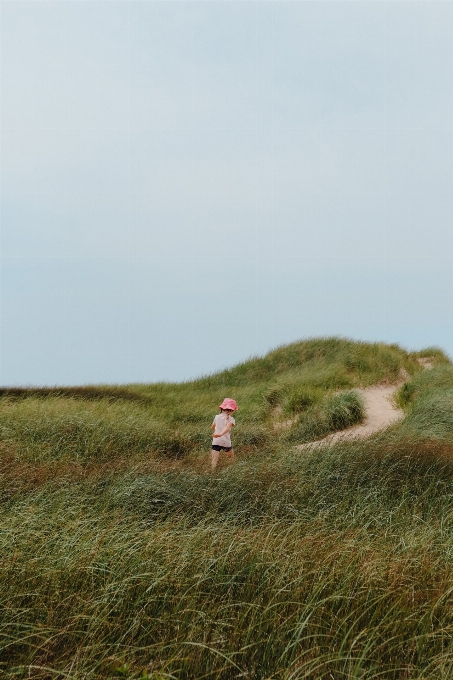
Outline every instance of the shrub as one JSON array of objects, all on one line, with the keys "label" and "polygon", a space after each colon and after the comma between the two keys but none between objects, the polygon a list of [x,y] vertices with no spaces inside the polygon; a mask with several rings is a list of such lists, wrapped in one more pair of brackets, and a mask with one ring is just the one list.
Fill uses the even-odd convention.
[{"label": "shrub", "polygon": [[405,408],[409,404],[413,398],[416,392],[416,388],[413,382],[405,382],[401,387],[396,395],[396,402],[401,408]]},{"label": "shrub", "polygon": [[288,395],[283,406],[284,412],[290,415],[301,413],[305,411],[310,407],[321,400],[322,396],[322,392],[304,387],[295,387]]},{"label": "shrub", "polygon": [[363,402],[356,392],[347,392],[347,393],[336,395],[329,399],[326,405],[326,410],[328,414],[328,419],[331,430],[341,430],[356,424],[362,421],[365,414]]},{"label": "shrub", "polygon": [[362,421],[365,415],[365,411],[363,403],[358,394],[354,392],[348,392],[327,398],[322,404],[308,409],[306,413],[301,416],[296,424],[285,437],[291,442],[296,442],[301,443],[315,440],[323,437],[333,432],[343,430]]},{"label": "shrub", "polygon": [[448,389],[437,390],[423,395],[415,401],[410,412],[404,422],[402,428],[403,432],[410,432],[426,439],[436,439],[444,441],[453,441],[453,388]]}]

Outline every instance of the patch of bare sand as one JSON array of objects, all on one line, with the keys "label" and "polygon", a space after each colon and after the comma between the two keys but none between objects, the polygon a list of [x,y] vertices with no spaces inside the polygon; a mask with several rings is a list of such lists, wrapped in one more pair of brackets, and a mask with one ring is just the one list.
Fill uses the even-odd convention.
[{"label": "patch of bare sand", "polygon": [[433,368],[433,362],[431,358],[429,357],[425,357],[421,358],[416,359],[418,362],[423,368],[428,370]]}]

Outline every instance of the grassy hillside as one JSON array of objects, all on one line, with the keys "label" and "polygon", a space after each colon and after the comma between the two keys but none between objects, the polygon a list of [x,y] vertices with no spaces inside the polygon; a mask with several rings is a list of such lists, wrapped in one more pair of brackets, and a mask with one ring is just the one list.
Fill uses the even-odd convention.
[{"label": "grassy hillside", "polygon": [[[421,370],[415,358],[395,346],[360,343],[332,338],[298,343],[278,349],[261,358],[256,358],[228,370],[189,383],[45,389],[1,389],[0,431],[3,443],[23,462],[64,462],[102,462],[141,460],[157,455],[171,459],[180,458],[197,460],[210,444],[210,425],[220,403],[226,394],[233,394],[240,405],[240,423],[235,440],[243,451],[251,452],[274,441],[274,423],[296,415],[310,422],[315,414],[318,421],[336,407],[336,401],[331,399],[335,392],[369,384],[382,380],[395,381],[403,367],[411,373]],[[338,429],[338,422],[333,418],[330,428]]]},{"label": "grassy hillside", "polygon": [[[453,561],[453,367],[439,349],[410,354],[398,347],[330,338],[297,343],[192,383],[21,390],[3,388],[0,398],[1,596],[0,676],[22,678],[284,678],[450,678],[453,672]],[[406,420],[367,442],[343,443],[326,450],[297,452],[292,445],[358,421],[364,414],[353,388],[381,381],[396,382],[403,368],[410,376],[397,397],[407,412]],[[234,397],[240,404],[234,436],[238,462],[209,473],[210,425],[218,403],[226,396]],[[434,369],[422,372],[418,357],[433,356]]]}]

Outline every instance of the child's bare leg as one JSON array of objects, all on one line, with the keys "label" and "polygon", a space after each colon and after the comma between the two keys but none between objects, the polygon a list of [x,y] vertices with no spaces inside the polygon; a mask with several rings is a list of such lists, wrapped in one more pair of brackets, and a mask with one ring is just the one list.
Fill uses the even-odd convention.
[{"label": "child's bare leg", "polygon": [[234,452],[233,447],[231,450],[226,452],[227,456],[229,457],[231,462],[235,461],[234,460]]},{"label": "child's bare leg", "polygon": [[215,470],[219,458],[220,452],[212,449],[211,452],[211,466],[212,470]]}]

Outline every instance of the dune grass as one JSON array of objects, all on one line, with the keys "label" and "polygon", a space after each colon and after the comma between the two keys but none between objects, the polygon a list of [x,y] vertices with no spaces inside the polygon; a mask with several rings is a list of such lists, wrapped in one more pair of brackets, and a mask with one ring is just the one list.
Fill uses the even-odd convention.
[{"label": "dune grass", "polygon": [[365,410],[362,398],[355,392],[348,391],[330,396],[319,402],[314,402],[298,419],[295,425],[287,432],[286,441],[291,442],[303,443],[317,440],[331,433],[342,430],[362,422],[365,416]]},{"label": "dune grass", "polygon": [[[410,355],[397,347],[327,339],[298,343],[216,375],[185,384],[112,387],[104,399],[100,386],[86,397],[66,392],[2,394],[0,416],[1,493],[0,556],[0,676],[22,678],[226,679],[450,678],[453,672],[453,429],[451,425],[453,371],[442,353]],[[366,442],[344,442],[325,450],[297,452],[293,447],[309,422],[338,430],[363,416],[354,388],[383,380],[396,381],[402,367],[412,375],[399,395],[407,412],[406,420]],[[238,462],[221,467],[213,476],[208,470],[209,428],[216,406],[225,395],[235,397],[240,405],[234,437]],[[416,356],[435,356],[435,369],[422,372]],[[275,429],[275,421],[289,416],[295,420],[289,429]],[[183,401],[190,396],[192,407],[188,413]]]},{"label": "dune grass", "polygon": [[309,406],[329,410],[328,399],[340,389],[346,390],[384,380],[395,381],[402,367],[411,374],[421,371],[415,357],[395,346],[361,343],[335,338],[305,341],[278,349],[261,358],[256,358],[231,369],[187,383],[121,386],[86,386],[82,388],[3,388],[0,392],[0,439],[19,459],[36,461],[62,459],[73,461],[104,460],[129,456],[160,455],[175,458],[201,454],[209,445],[212,418],[226,393],[233,391],[240,406],[241,427],[237,429],[236,443],[243,447],[258,447],[267,442],[273,431],[271,423],[279,418],[279,413],[301,413]]}]

